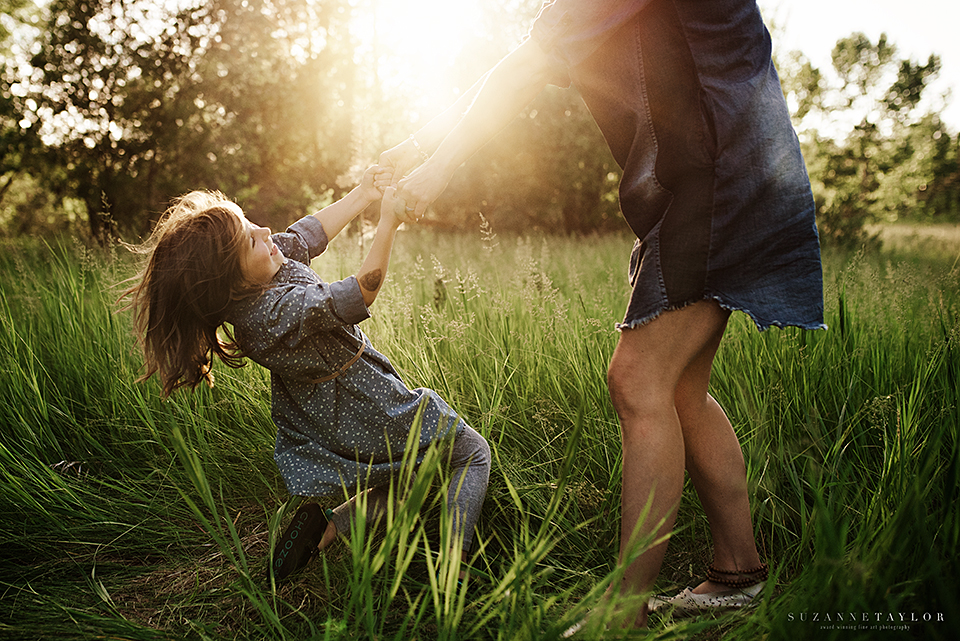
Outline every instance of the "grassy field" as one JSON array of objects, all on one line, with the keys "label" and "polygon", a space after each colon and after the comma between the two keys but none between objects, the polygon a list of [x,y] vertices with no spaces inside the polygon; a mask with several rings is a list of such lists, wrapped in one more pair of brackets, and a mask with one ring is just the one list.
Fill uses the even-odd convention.
[{"label": "grassy field", "polygon": [[[134,383],[141,366],[132,340],[129,314],[116,314],[117,283],[132,273],[131,260],[120,252],[87,251],[75,244],[7,243],[0,257],[0,639],[553,639],[585,613],[611,579],[618,538],[620,455],[618,425],[606,393],[605,373],[626,299],[625,270],[631,239],[616,236],[581,239],[497,237],[480,226],[457,237],[422,231],[401,234],[390,277],[364,329],[412,384],[436,388],[491,444],[495,461],[472,566],[480,572],[465,588],[455,585],[456,565],[437,553],[447,535],[442,516],[442,471],[428,462],[416,478],[407,505],[387,523],[335,546],[288,584],[272,585],[265,572],[271,543],[293,508],[273,463],[268,376],[256,365],[237,370],[216,366],[217,386],[162,402],[156,382]],[[760,605],[749,612],[691,618],[653,617],[650,630],[626,636],[671,639],[953,639],[959,634],[960,472],[960,242],[947,240],[934,251],[919,237],[901,239],[886,252],[825,254],[825,299],[829,331],[773,330],[760,334],[742,314],[734,315],[717,361],[712,388],[739,433],[747,461],[756,534],[773,574]],[[711,559],[707,524],[691,487],[686,493],[657,590],[667,591],[697,579]],[[328,281],[353,272],[364,253],[358,237],[340,239],[313,265]]]}]

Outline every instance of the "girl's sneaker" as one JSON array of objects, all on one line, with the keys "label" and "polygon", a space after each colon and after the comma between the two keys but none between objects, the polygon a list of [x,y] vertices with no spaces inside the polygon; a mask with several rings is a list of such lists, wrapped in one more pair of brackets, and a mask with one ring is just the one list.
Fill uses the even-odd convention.
[{"label": "girl's sneaker", "polygon": [[327,526],[327,520],[322,509],[315,503],[305,503],[300,506],[292,520],[277,543],[274,552],[271,570],[276,580],[283,580],[305,566],[318,551],[317,547]]}]

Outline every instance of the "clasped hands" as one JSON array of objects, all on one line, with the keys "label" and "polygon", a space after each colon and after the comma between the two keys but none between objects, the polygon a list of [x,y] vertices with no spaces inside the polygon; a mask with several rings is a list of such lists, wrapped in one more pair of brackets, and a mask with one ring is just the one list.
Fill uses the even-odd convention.
[{"label": "clasped hands", "polygon": [[[442,193],[449,179],[433,166],[430,161],[411,137],[380,155],[375,182],[377,188],[383,193],[388,186],[396,187],[393,213],[400,222],[411,224],[419,222],[423,217],[428,206]],[[423,164],[411,171],[419,162],[425,159]]]},{"label": "clasped hands", "polygon": [[[374,184],[378,191],[385,197],[390,197],[393,201],[393,208],[392,212],[397,219],[401,222],[410,224],[418,222],[423,218],[423,212],[417,213],[416,207],[408,206],[404,198],[402,198],[396,184],[393,179],[394,173],[394,169],[378,165],[375,169],[376,171]],[[387,190],[393,188],[388,194]]]}]

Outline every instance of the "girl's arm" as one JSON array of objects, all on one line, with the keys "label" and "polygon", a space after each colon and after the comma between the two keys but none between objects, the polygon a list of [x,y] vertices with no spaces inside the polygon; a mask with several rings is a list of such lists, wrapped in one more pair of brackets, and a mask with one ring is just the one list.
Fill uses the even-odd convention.
[{"label": "girl's arm", "polygon": [[375,165],[365,171],[359,185],[352,190],[343,198],[313,214],[322,224],[328,240],[331,240],[343,230],[345,226],[364,210],[369,205],[381,198],[381,193],[374,183],[385,170]]},{"label": "girl's arm", "polygon": [[400,223],[394,211],[396,189],[392,186],[387,186],[384,192],[380,210],[380,219],[372,246],[357,274],[357,279],[359,283],[365,304],[369,307],[374,301],[385,279],[395,236]]}]

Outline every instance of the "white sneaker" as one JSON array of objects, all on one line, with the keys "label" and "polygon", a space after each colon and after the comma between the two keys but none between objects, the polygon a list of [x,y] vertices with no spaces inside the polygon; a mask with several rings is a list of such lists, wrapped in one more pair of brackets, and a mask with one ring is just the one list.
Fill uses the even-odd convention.
[{"label": "white sneaker", "polygon": [[560,638],[565,639],[571,638],[575,635],[585,626],[587,622],[586,617],[568,628],[562,633]]},{"label": "white sneaker", "polygon": [[714,592],[699,594],[694,593],[689,587],[672,597],[652,597],[648,603],[648,610],[653,611],[667,607],[671,607],[690,612],[713,609],[738,608],[750,605],[754,602],[754,598],[760,593],[764,586],[764,582],[760,582],[754,585],[741,589],[732,589]]}]

